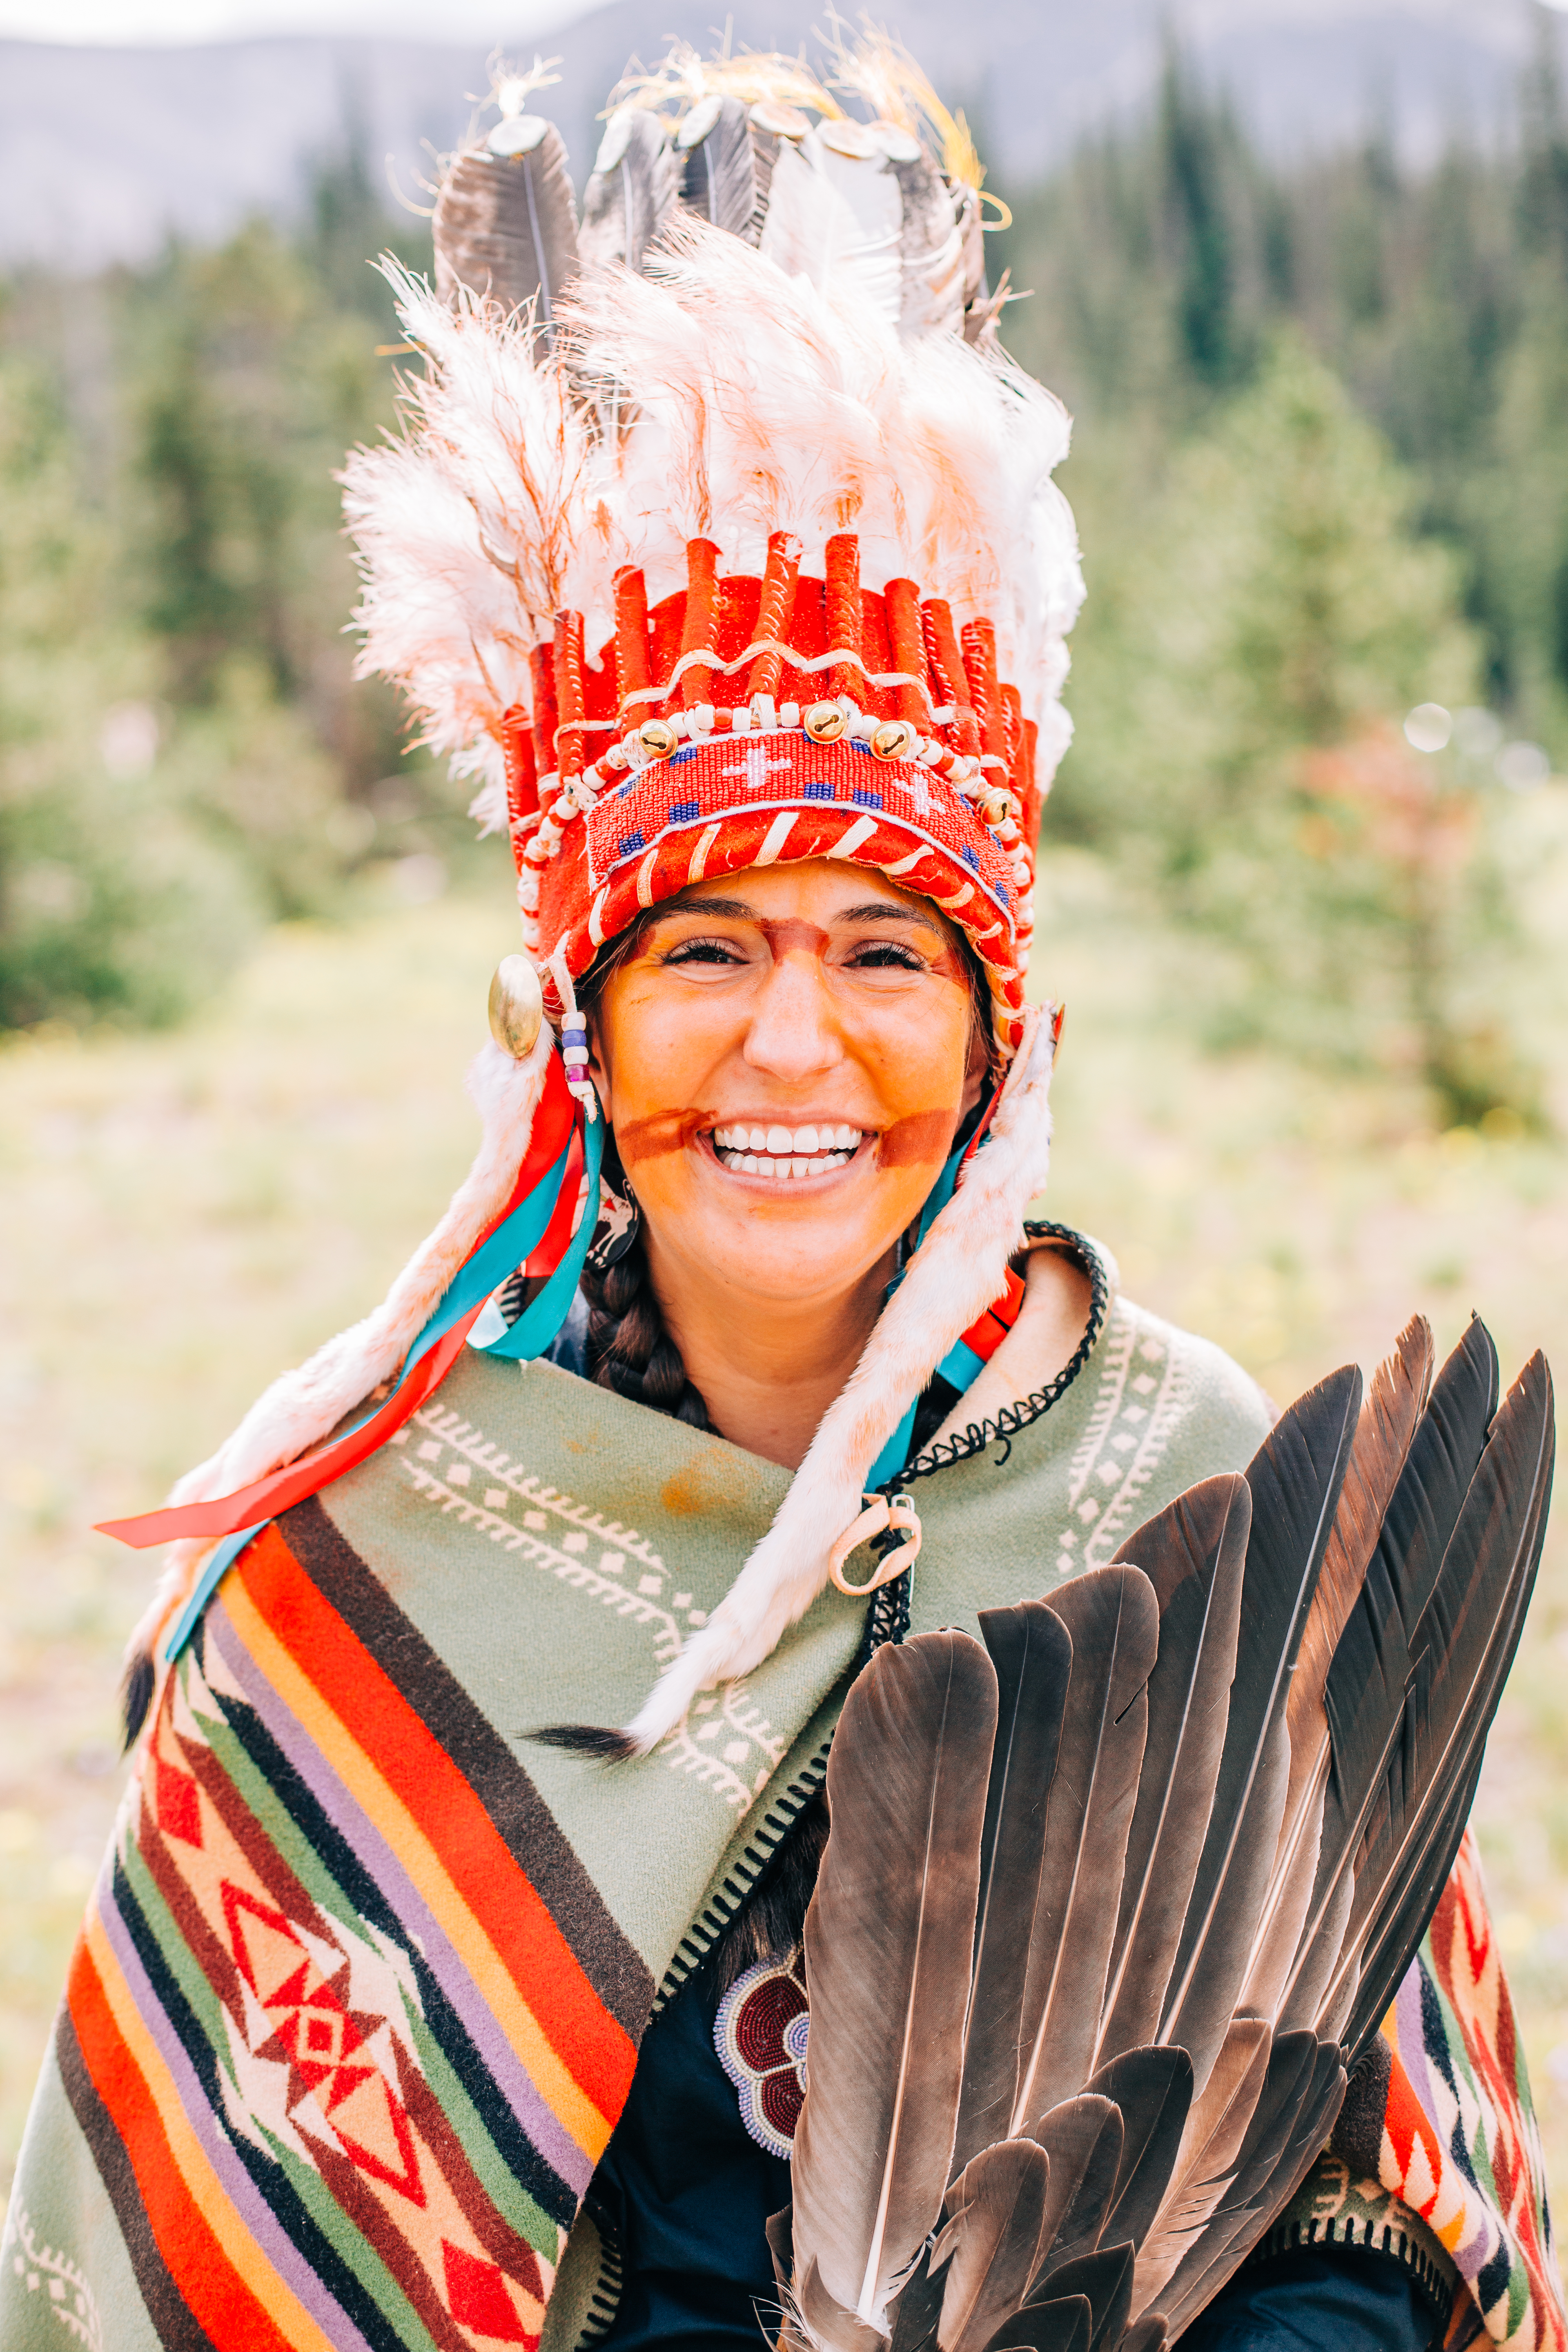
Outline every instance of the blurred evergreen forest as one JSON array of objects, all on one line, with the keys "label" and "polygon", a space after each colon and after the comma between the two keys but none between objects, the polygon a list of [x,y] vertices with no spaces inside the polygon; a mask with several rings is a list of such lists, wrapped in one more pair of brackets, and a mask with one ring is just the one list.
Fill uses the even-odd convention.
[{"label": "blurred evergreen forest", "polygon": [[[1068,402],[1079,422],[1063,486],[1079,513],[1089,588],[1068,695],[1079,731],[1047,812],[1047,835],[1094,851],[1153,920],[1205,943],[1196,1022],[1212,1045],[1250,1042],[1415,1077],[1440,1124],[1540,1125],[1537,1082],[1506,1021],[1518,940],[1508,811],[1568,765],[1568,111],[1546,37],[1506,131],[1414,171],[1378,126],[1352,152],[1273,163],[1173,51],[1152,118],[1105,132],[1014,206],[992,256],[1028,298],[1005,311],[1005,341]],[[392,697],[351,681],[353,578],[331,477],[345,447],[393,421],[397,324],[367,257],[387,248],[427,267],[423,225],[389,213],[354,142],[315,171],[302,220],[251,223],[217,252],[173,247],[153,267],[73,283],[20,278],[0,291],[0,1025],[174,1019],[213,987],[265,921],[333,909],[356,867],[388,858],[416,897],[463,854],[458,795],[405,742]]]},{"label": "blurred evergreen forest", "polygon": [[312,171],[302,220],[252,219],[220,250],[172,245],[153,266],[71,281],[27,274],[0,289],[0,1028],[103,1020],[153,1025],[177,1018],[210,992],[269,920],[335,910],[347,876],[371,854],[399,860],[412,896],[439,886],[438,855],[462,855],[461,809],[426,761],[405,757],[404,719],[390,691],[353,682],[348,618],[356,593],[333,476],[348,446],[394,423],[396,361],[376,352],[401,338],[389,293],[369,259],[389,248],[418,269],[431,266],[425,223],[389,215],[356,141]]}]

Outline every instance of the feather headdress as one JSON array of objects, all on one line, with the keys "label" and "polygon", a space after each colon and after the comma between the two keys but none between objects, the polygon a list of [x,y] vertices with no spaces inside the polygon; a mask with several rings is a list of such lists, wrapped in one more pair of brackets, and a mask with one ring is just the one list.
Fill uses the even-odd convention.
[{"label": "feather headdress", "polygon": [[[973,248],[976,200],[958,126],[892,50],[861,62],[892,119],[853,121],[800,69],[766,59],[680,60],[638,84],[608,121],[578,224],[562,215],[557,133],[539,116],[514,117],[453,162],[437,209],[437,290],[388,267],[423,373],[406,385],[405,436],[348,461],[345,506],[363,568],[362,666],[401,683],[429,745],[482,783],[475,813],[510,834],[529,944],[577,975],[631,915],[703,873],[831,854],[879,868],[938,899],[970,937],[991,979],[1003,1056],[1017,1048],[1039,805],[1069,735],[1059,700],[1081,585],[1071,514],[1051,478],[1068,445],[1066,412],[1009,359],[995,337]],[[742,763],[718,757],[736,733],[751,737]],[[859,764],[868,749],[880,764],[874,800]]]}]

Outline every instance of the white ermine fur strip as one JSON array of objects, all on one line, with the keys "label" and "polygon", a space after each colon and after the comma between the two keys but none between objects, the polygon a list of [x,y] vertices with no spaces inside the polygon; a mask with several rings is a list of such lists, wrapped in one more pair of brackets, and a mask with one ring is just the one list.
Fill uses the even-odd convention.
[{"label": "white ermine fur strip", "polygon": [[[468,1089],[482,1118],[482,1141],[472,1166],[437,1227],[416,1250],[379,1307],[270,1384],[219,1450],[176,1483],[168,1502],[179,1505],[226,1496],[298,1457],[395,1373],[446,1288],[510,1193],[527,1147],[555,1041],[546,1023],[530,1055],[518,1062],[491,1042],[482,1047],[468,1073]],[[131,1638],[127,1656],[155,1653],[158,1635],[194,1588],[199,1565],[214,1549],[212,1538],[183,1538],[169,1549],[153,1597]]]},{"label": "white ermine fur strip", "polygon": [[626,1729],[640,1753],[647,1753],[681,1721],[699,1690],[754,1670],[824,1590],[832,1545],[858,1514],[865,1473],[949,1349],[1005,1288],[1008,1260],[1022,1244],[1025,1210],[1047,1179],[1050,1136],[1048,1090],[1054,1047],[1050,1023],[1031,1010],[1027,1034],[1012,1066],[985,1144],[971,1161],[954,1196],[942,1211],[878,1322],[854,1374],[825,1416],[772,1525],[705,1628],[691,1637]]}]

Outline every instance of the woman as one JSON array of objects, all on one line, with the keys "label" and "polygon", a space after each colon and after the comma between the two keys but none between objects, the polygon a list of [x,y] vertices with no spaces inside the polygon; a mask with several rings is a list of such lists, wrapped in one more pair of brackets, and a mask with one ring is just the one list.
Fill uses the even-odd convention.
[{"label": "woman", "polygon": [[[1067,733],[1057,698],[1079,589],[1069,515],[1049,480],[1066,425],[989,333],[972,186],[937,172],[910,105],[867,128],[738,85],[751,60],[692,102],[675,137],[646,109],[613,116],[577,233],[558,137],[517,113],[451,167],[437,217],[444,302],[400,280],[410,339],[426,354],[405,441],[351,461],[348,502],[366,568],[366,662],[403,679],[434,743],[487,776],[484,808],[511,836],[530,955],[501,967],[473,1086],[486,1136],[471,1177],[379,1311],[283,1381],[132,1541],[176,1540],[131,1673],[137,1774],[78,1949],[7,2222],[4,2343],[235,2346],[751,2345],[776,2290],[763,2223],[786,2201],[807,2011],[798,1938],[823,1843],[822,1769],[845,1694],[875,1647],[1074,1579],[1192,1482],[1246,1464],[1269,1426],[1266,1401],[1221,1353],[1127,1303],[1103,1249],[1025,1214],[1045,1182],[1055,1026],[1024,995],[1038,803]],[[1501,2198],[1476,2149],[1529,2131],[1528,2107],[1489,2078],[1462,2162],[1413,2095],[1394,2158],[1376,2145],[1416,2056],[1404,2044],[1360,2103],[1357,2154],[1332,2153],[1199,2330],[1214,2345],[1456,2343],[1563,2341],[1536,2168]],[[1479,2042],[1437,2036],[1449,2083],[1475,2084]],[[1434,2017],[1455,1991],[1449,1946],[1426,1964]]]}]

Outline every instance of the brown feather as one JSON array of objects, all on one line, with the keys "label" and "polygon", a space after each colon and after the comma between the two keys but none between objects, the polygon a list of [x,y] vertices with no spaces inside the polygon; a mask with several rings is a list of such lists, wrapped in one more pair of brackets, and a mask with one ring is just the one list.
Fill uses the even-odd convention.
[{"label": "brown feather", "polygon": [[1082,2086],[1092,2059],[1145,1740],[1148,1680],[1158,1649],[1158,1611],[1152,1586],[1139,1570],[1125,1565],[1086,1572],[1056,1596],[1052,1606],[1073,1639],[1073,1659],[1066,1718],[1047,1807],[1040,1891],[1019,2022],[1019,2074],[1012,2120],[1014,2130]]},{"label": "brown feather", "polygon": [[449,302],[459,285],[511,310],[534,303],[538,325],[550,333],[555,301],[578,268],[576,209],[564,142],[552,125],[532,151],[517,156],[495,156],[485,151],[467,151],[455,157],[439,190],[433,221],[437,291]]},{"label": "brown feather", "polygon": [[578,247],[584,267],[599,269],[618,262],[640,271],[647,253],[679,202],[679,171],[663,125],[653,113],[638,110],[626,120],[613,118],[600,152],[609,151],[615,158],[607,169],[596,164],[584,190]]},{"label": "brown feather", "polygon": [[1200,2093],[1226,2033],[1248,1965],[1259,1909],[1269,1882],[1289,1779],[1289,1751],[1285,1709],[1301,1635],[1331,1527],[1361,1403],[1362,1381],[1358,1368],[1349,1365],[1328,1376],[1288,1408],[1247,1468],[1254,1507],[1244,1579],[1236,1673],[1215,1800],[1161,2025],[1160,2037],[1189,2051]]},{"label": "brown feather", "polygon": [[1177,2158],[1192,2103],[1193,2070],[1185,2051],[1154,2044],[1122,2053],[1093,2077],[1089,2089],[1115,2102],[1123,2118],[1124,2138],[1114,2192],[1102,2235],[1113,2242],[1140,2242],[1148,2231],[1163,2200]]},{"label": "brown feather", "polygon": [[[1134,2267],[1134,2248],[1129,2241],[1083,2255],[1051,2275],[1049,2293],[1051,2302],[1082,2294],[1091,2306],[1090,2352],[1097,2352],[1100,2346],[1115,2347],[1130,2315]],[[1028,2317],[1031,2306],[1026,2306],[1022,2316]]]},{"label": "brown feather", "polygon": [[1031,2284],[1035,2291],[1051,2265],[1098,2244],[1116,2187],[1125,2137],[1121,2111],[1104,2096],[1084,2093],[1056,2106],[1034,2126],[1031,2135],[1047,2153],[1051,2168],[1042,2229],[1044,2246],[1040,2275]]},{"label": "brown feather", "polygon": [[[1430,1391],[1435,1362],[1433,1335],[1425,1317],[1413,1318],[1373,1377],[1361,1410],[1340,1500],[1305,1628],[1287,1708],[1293,1753],[1299,1742],[1314,1738],[1329,1668],[1364,1574]],[[1295,1797],[1300,1781],[1293,1760],[1289,1802]]]},{"label": "brown feather", "polygon": [[1240,1596],[1251,1517],[1251,1492],[1243,1477],[1214,1477],[1186,1491],[1125,1544],[1116,1559],[1133,1561],[1151,1578],[1160,1607],[1159,1654],[1150,1680],[1148,1735],[1109,1971],[1097,2064],[1154,2039],[1210,1815],[1226,1729],[1230,1687],[1235,1670]]},{"label": "brown feather", "polygon": [[954,2164],[963,2168],[981,2148],[1013,2135],[1018,2085],[1024,1994],[1041,1898],[1046,1805],[1057,1763],[1072,1664],[1072,1639],[1059,1618],[1043,1602],[1025,1602],[1009,1609],[982,1612],[979,1624],[999,1680],[998,1722],[987,1790],[974,1962]]},{"label": "brown feather", "polygon": [[800,2346],[803,2352],[821,2352],[821,2347],[828,2347],[828,2352],[886,2352],[889,2338],[879,2329],[866,2325],[841,2305],[823,2284],[816,2257],[812,2257],[797,2291],[799,2319],[804,2322],[804,2332],[795,2332],[786,2320],[785,2339]]},{"label": "brown feather", "polygon": [[1394,1353],[1377,1369],[1362,1407],[1342,1487],[1286,1707],[1291,1759],[1283,1820],[1243,1998],[1259,2014],[1273,2015],[1310,1902],[1319,1855],[1321,1800],[1330,1762],[1330,1734],[1323,1696],[1331,1659],[1356,1601],[1431,1388],[1435,1349],[1429,1325],[1418,1315],[1398,1338]]},{"label": "brown feather", "polygon": [[1155,2299],[1222,2199],[1261,2093],[1271,2042],[1269,2027],[1262,2020],[1238,2019],[1234,2021],[1203,2095],[1191,2112],[1166,2196],[1139,2251],[1134,2304],[1142,2310]]},{"label": "brown feather", "polygon": [[890,2352],[936,2352],[936,2331],[945,2281],[929,2249],[923,2252],[907,2283],[902,2286],[890,2311],[892,2332]]},{"label": "brown feather", "polygon": [[882,2327],[888,2302],[937,2221],[948,2179],[959,2094],[986,1788],[996,1717],[996,1677],[984,1650],[966,1635],[948,1631],[881,1649],[849,1693],[835,1738],[826,1777],[831,1832],[804,1933],[813,2028],[806,2095],[795,2138],[794,2229],[796,2279],[816,2262],[824,2289],[865,2324]]},{"label": "brown feather", "polygon": [[697,143],[680,152],[677,163],[679,202],[718,228],[723,228],[754,247],[760,241],[779,139],[752,121],[750,109],[732,97],[724,96],[711,128]]},{"label": "brown feather", "polygon": [[1047,2154],[1033,2139],[1001,2141],[976,2157],[953,2183],[945,2200],[951,2218],[932,2251],[933,2266],[951,2249],[938,2330],[939,2352],[984,2352],[999,2325],[1022,2305],[1039,2267],[1050,2168]]},{"label": "brown feather", "polygon": [[1027,2306],[1011,2320],[997,2340],[995,2352],[1089,2352],[1093,2323],[1092,2306],[1086,2295],[1066,2295],[1047,2305]]},{"label": "brown feather", "polygon": [[[1268,2218],[1284,2205],[1329,2133],[1342,2094],[1344,2077],[1335,2050],[1305,2032],[1279,2037],[1273,2044],[1261,2091],[1221,2202],[1168,2282],[1159,2290],[1159,2305],[1173,2337],[1216,2293],[1266,2229]],[[1310,2140],[1305,2163],[1300,2161],[1300,2147]]]},{"label": "brown feather", "polygon": [[[1470,1781],[1516,1648],[1540,1557],[1551,1486],[1554,1440],[1552,1382],[1540,1354],[1530,1361],[1499,1410],[1422,1615],[1407,1635],[1409,1668],[1394,1685],[1394,1710],[1382,1743],[1363,1739],[1355,1700],[1367,1681],[1347,1632],[1329,1678],[1328,1705],[1335,1748],[1332,1838],[1325,1808],[1324,1846],[1343,1871],[1355,1863],[1355,1899],[1326,2003],[1332,2007],[1367,1949],[1368,1979],[1357,1993],[1349,2038],[1353,2055],[1376,2025],[1448,1872],[1463,1827],[1452,1797]],[[1334,1936],[1321,1932],[1321,1941],[1332,1949]]]}]

